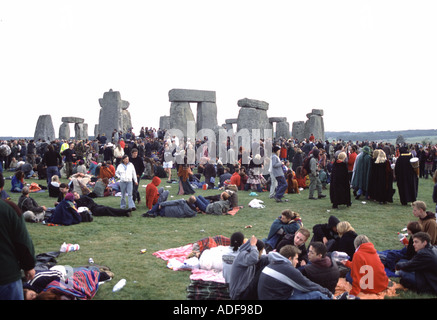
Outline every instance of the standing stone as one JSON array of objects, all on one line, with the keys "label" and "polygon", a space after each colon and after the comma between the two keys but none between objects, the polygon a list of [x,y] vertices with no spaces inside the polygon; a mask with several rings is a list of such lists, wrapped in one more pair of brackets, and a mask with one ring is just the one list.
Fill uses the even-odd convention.
[{"label": "standing stone", "polygon": [[323,110],[319,109],[313,109],[311,113],[307,114],[308,119],[305,124],[305,130],[304,132],[305,138],[309,138],[312,133],[316,139],[319,139],[323,141],[325,140],[325,135],[323,117]]},{"label": "standing stone", "polygon": [[88,138],[88,125],[85,123],[75,123],[75,139],[78,140],[87,140]]},{"label": "standing stone", "polygon": [[99,103],[101,107],[99,117],[99,135],[105,134],[107,137],[111,137],[114,130],[125,132],[132,127],[130,120],[130,114],[127,109],[129,106],[129,102],[121,99],[120,92],[110,89],[109,91],[104,93],[103,98],[99,98]]},{"label": "standing stone", "polygon": [[69,123],[65,122],[64,122],[60,125],[59,132],[59,139],[64,140],[69,140],[70,138],[70,128]]},{"label": "standing stone", "polygon": [[171,128],[170,123],[170,117],[168,116],[162,116],[160,117],[159,128],[162,129],[167,130]]},{"label": "standing stone", "polygon": [[290,137],[290,132],[289,123],[285,121],[281,121],[276,123],[276,138],[277,138],[281,137],[285,139],[289,139]]},{"label": "standing stone", "polygon": [[51,115],[40,115],[37,122],[36,129],[35,127],[34,140],[36,141],[40,139],[47,141],[51,141],[55,139],[55,132],[52,120]]},{"label": "standing stone", "polygon": [[294,121],[292,125],[292,137],[298,140],[298,141],[302,141],[305,137],[305,122],[303,121]]},{"label": "standing stone", "polygon": [[217,107],[216,103],[212,102],[199,102],[197,105],[197,131],[198,131],[202,129],[212,129],[216,128],[218,124],[217,119]]},{"label": "standing stone", "polygon": [[187,122],[190,121],[195,123],[195,119],[190,106],[189,102],[172,102],[170,108],[170,129],[178,129],[182,132],[185,137],[187,136]]}]

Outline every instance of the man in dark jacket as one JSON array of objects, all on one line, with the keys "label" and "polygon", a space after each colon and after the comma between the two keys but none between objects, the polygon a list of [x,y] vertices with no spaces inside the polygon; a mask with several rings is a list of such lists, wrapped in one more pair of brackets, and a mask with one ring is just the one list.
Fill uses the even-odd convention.
[{"label": "man in dark jacket", "polygon": [[405,287],[421,293],[426,293],[437,294],[437,248],[430,245],[430,236],[425,232],[418,232],[413,235],[413,245],[417,254],[410,260],[405,262],[400,262],[396,264],[396,270],[399,270],[399,274],[401,278],[400,283]]},{"label": "man in dark jacket", "polygon": [[331,291],[333,293],[335,293],[335,289],[339,279],[340,273],[336,262],[332,261],[331,258],[326,255],[327,249],[325,245],[321,242],[314,242],[310,244],[308,251],[308,257],[310,264],[305,265],[301,270],[302,274],[312,281]]},{"label": "man in dark jacket", "polygon": [[19,208],[15,209],[5,201],[0,199],[0,263],[1,267],[0,278],[0,300],[23,300],[22,277],[22,269],[26,280],[30,280],[34,277],[35,273],[34,269],[36,261],[33,243],[31,238],[28,232],[23,218],[19,212]]},{"label": "man in dark jacket", "polygon": [[91,212],[93,216],[124,216],[131,217],[132,209],[122,209],[114,208],[107,206],[97,204],[93,199],[85,195],[80,195],[76,192],[74,192],[73,195],[78,208],[81,207],[87,207]]},{"label": "man in dark jacket", "polygon": [[[138,154],[138,149],[134,148],[133,148],[131,152],[131,156],[129,157],[129,161],[134,165],[137,177],[137,181],[139,182],[144,171],[145,167],[143,159]],[[137,201],[139,205],[141,201],[141,197],[140,194],[138,190],[138,185],[133,184],[133,202]]]}]

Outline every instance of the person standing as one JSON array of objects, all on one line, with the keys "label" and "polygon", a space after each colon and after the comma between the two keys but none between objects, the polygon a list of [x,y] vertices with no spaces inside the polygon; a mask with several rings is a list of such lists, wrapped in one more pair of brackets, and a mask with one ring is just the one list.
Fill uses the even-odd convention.
[{"label": "person standing", "polygon": [[309,199],[315,200],[314,193],[317,189],[318,197],[320,199],[326,197],[326,195],[322,194],[322,184],[319,177],[319,171],[320,171],[318,163],[320,151],[319,149],[315,148],[312,152],[312,156],[310,160],[310,169],[309,176],[310,180],[309,191]]},{"label": "person standing", "polygon": [[65,156],[65,167],[66,177],[67,179],[72,175],[73,171],[73,163],[76,156],[75,150],[74,149],[75,145],[74,143],[70,143],[69,146],[69,148],[63,151],[61,155]]},{"label": "person standing", "polygon": [[352,179],[351,183],[354,190],[355,199],[359,199],[361,195],[364,195],[367,200],[368,192],[368,186],[372,159],[371,154],[371,150],[369,146],[364,146],[359,154],[356,158],[353,171]]},{"label": "person standing", "polygon": [[49,145],[46,152],[45,152],[42,160],[43,164],[45,164],[47,168],[46,170],[47,174],[47,181],[48,185],[50,184],[54,175],[60,176],[59,172],[59,168],[62,164],[62,158],[59,152],[55,151],[53,145]]},{"label": "person standing", "polygon": [[139,185],[138,184],[137,176],[134,165],[129,161],[129,155],[123,155],[121,162],[117,167],[116,173],[116,177],[120,180],[119,184],[121,193],[121,197],[120,206],[122,209],[126,209],[126,194],[128,198],[128,208],[134,211],[136,210],[135,204],[133,200],[133,184]]},{"label": "person standing", "polygon": [[[144,171],[145,167],[144,163],[143,158],[138,155],[138,149],[134,148],[133,148],[131,152],[130,162],[134,165],[138,182],[139,182]],[[138,191],[138,184],[133,184],[133,202],[137,201],[139,205],[141,201],[141,197],[139,192]]]},{"label": "person standing", "polygon": [[400,201],[402,205],[406,205],[410,202],[416,201],[418,189],[418,177],[411,164],[410,159],[412,158],[412,154],[407,151],[409,150],[405,147],[401,147],[399,151],[400,151],[400,155],[397,159],[395,165],[395,177],[399,193]]},{"label": "person standing", "polygon": [[338,208],[338,205],[344,204],[351,207],[350,183],[349,182],[348,170],[346,162],[346,152],[341,152],[338,156],[337,160],[334,160],[331,176],[330,193],[330,198],[333,208]]},{"label": "person standing", "polygon": [[389,162],[386,157],[386,153],[381,149],[376,149],[374,152],[374,160],[371,166],[369,181],[369,198],[380,203],[380,204],[384,204],[388,202],[392,203],[394,191],[393,186],[393,171]]},{"label": "person standing", "polygon": [[287,199],[283,200],[284,193],[287,188],[287,184],[282,167],[283,164],[280,160],[279,156],[281,149],[279,146],[274,146],[273,149],[273,153],[271,157],[271,169],[272,167],[271,176],[272,176],[276,179],[277,183],[276,192],[274,198],[277,202],[286,202],[289,200]]},{"label": "person standing", "polygon": [[0,300],[24,300],[22,280],[22,274],[21,270],[24,270],[24,275],[27,281],[33,279],[35,272],[34,268],[36,261],[33,243],[25,224],[24,219],[21,214],[21,210],[17,207],[16,210],[4,200],[0,200],[0,263],[1,267],[0,278]]}]

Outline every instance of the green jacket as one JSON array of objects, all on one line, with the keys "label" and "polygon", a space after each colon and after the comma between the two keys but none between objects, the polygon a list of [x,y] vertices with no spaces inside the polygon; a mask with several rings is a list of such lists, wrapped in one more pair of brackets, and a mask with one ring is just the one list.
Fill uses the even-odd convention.
[{"label": "green jacket", "polygon": [[6,285],[22,278],[21,270],[27,271],[33,269],[35,266],[36,261],[33,243],[27,230],[25,223],[24,218],[19,216],[11,206],[4,201],[0,199],[0,264],[1,268],[0,277],[0,285]]}]

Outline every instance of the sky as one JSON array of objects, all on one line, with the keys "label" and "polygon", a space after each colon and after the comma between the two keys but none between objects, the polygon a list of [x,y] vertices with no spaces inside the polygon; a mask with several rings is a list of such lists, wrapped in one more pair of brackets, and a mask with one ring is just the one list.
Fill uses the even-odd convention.
[{"label": "sky", "polygon": [[[0,107],[2,120],[0,136],[33,137],[39,115],[51,114],[56,136],[63,116],[83,117],[92,136],[99,118],[100,106],[98,101],[108,89],[120,92],[122,99],[128,101],[134,132],[138,133],[142,126],[159,127],[159,117],[170,113],[169,91],[174,88],[216,91],[218,125],[223,124],[226,118],[238,118],[238,100],[246,98],[269,102],[268,117],[287,117],[291,129],[293,121],[304,121],[311,109],[323,109],[325,131],[386,131],[435,128],[437,89],[437,1],[423,1],[287,0],[262,1],[256,0],[122,0],[53,0],[0,0]],[[197,107],[192,105],[194,116]]]}]

